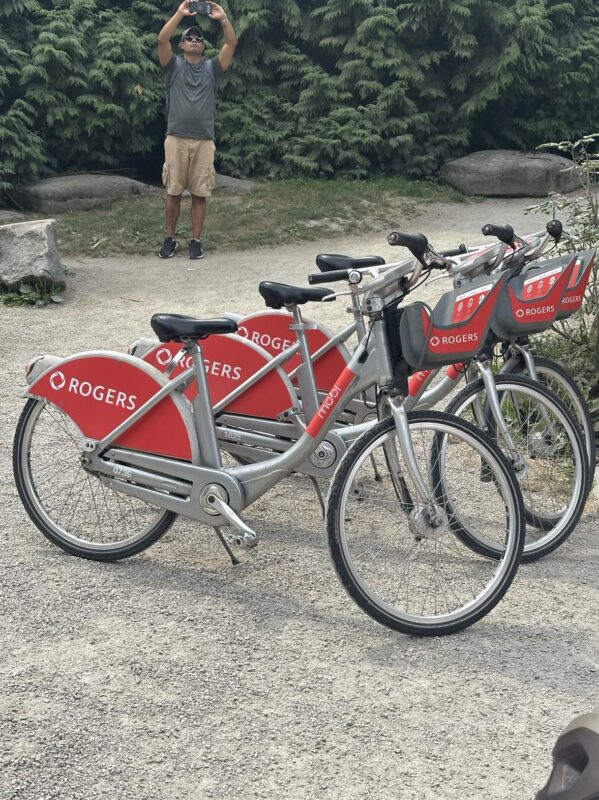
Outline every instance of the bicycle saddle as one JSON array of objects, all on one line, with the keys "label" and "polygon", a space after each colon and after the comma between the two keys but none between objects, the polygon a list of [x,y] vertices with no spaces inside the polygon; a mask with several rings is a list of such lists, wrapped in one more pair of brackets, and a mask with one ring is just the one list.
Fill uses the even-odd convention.
[{"label": "bicycle saddle", "polygon": [[154,314],[151,319],[151,326],[161,342],[178,341],[185,339],[202,339],[212,334],[223,334],[234,333],[238,328],[237,323],[231,319],[223,319],[201,320],[184,315],[174,314]]},{"label": "bicycle saddle", "polygon": [[548,782],[537,794],[535,800],[597,800],[599,796],[599,714],[591,713],[576,717],[560,735],[553,748],[553,767]]},{"label": "bicycle saddle", "polygon": [[309,288],[297,287],[285,284],[266,281],[259,283],[259,292],[265,301],[265,303],[269,308],[279,309],[286,305],[299,305],[311,301],[322,301],[324,297],[334,294],[333,290],[326,288]]},{"label": "bicycle saddle", "polygon": [[385,258],[378,256],[370,256],[353,258],[345,255],[329,254],[319,254],[316,258],[316,264],[322,272],[326,272],[336,270],[364,268],[385,265]]}]

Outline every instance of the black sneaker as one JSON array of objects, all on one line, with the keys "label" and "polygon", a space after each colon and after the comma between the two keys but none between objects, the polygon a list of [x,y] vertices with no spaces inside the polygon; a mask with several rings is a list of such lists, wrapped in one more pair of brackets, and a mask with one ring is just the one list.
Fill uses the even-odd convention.
[{"label": "black sneaker", "polygon": [[178,246],[177,240],[171,237],[166,237],[164,242],[159,252],[159,257],[164,259],[173,257]]},{"label": "black sneaker", "polygon": [[200,259],[204,257],[204,255],[201,241],[198,239],[192,239],[189,244],[189,258],[193,260]]}]

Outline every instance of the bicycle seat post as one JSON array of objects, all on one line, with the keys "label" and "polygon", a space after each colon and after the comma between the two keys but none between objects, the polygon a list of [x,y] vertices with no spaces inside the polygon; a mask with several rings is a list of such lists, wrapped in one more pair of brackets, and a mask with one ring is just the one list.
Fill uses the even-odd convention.
[{"label": "bicycle seat post", "polygon": [[200,447],[200,455],[202,464],[208,467],[221,468],[222,464],[213,417],[213,411],[205,372],[201,346],[196,340],[188,339],[183,341],[186,350],[191,356],[195,379],[198,391],[192,401],[194,422]]},{"label": "bicycle seat post", "polygon": [[286,307],[293,313],[294,323],[288,327],[295,333],[299,346],[299,352],[301,363],[297,371],[297,375],[305,421],[309,422],[316,413],[319,406],[318,393],[311,364],[311,358],[306,335],[306,330],[311,327],[316,327],[304,322],[299,307],[295,304]]}]

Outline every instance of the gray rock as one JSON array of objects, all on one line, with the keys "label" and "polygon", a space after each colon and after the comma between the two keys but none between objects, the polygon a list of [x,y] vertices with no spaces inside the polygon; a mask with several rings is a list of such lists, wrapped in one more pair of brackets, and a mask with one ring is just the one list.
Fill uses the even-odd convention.
[{"label": "gray rock", "polygon": [[552,192],[567,193],[582,188],[576,168],[572,169],[572,161],[561,156],[546,153],[503,150],[489,150],[476,152],[443,164],[439,174],[441,180],[470,195],[518,197],[545,197]]},{"label": "gray rock", "polygon": [[18,212],[6,209],[0,209],[0,225],[17,222],[23,219],[23,215]]},{"label": "gray rock", "polygon": [[239,179],[217,173],[216,178],[215,191],[221,191],[235,193],[248,193],[252,191],[255,184],[251,181]]},{"label": "gray rock", "polygon": [[57,228],[54,220],[38,220],[4,225],[0,225],[0,287],[10,290],[18,290],[23,283],[36,287],[40,286],[46,289],[60,290],[66,287],[66,273],[59,254],[57,240]]},{"label": "gray rock", "polygon": [[161,189],[121,176],[93,174],[79,174],[45,179],[35,183],[19,187],[11,192],[16,201],[24,208],[47,213],[56,213],[65,211],[86,209],[104,206],[116,200],[128,197],[158,194]]}]

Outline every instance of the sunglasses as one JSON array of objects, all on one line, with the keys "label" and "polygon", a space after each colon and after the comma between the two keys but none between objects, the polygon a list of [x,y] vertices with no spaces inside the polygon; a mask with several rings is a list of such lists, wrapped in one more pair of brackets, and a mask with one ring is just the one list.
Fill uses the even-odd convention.
[{"label": "sunglasses", "polygon": [[197,37],[184,37],[183,41],[191,42],[196,43],[202,43],[204,39]]}]

